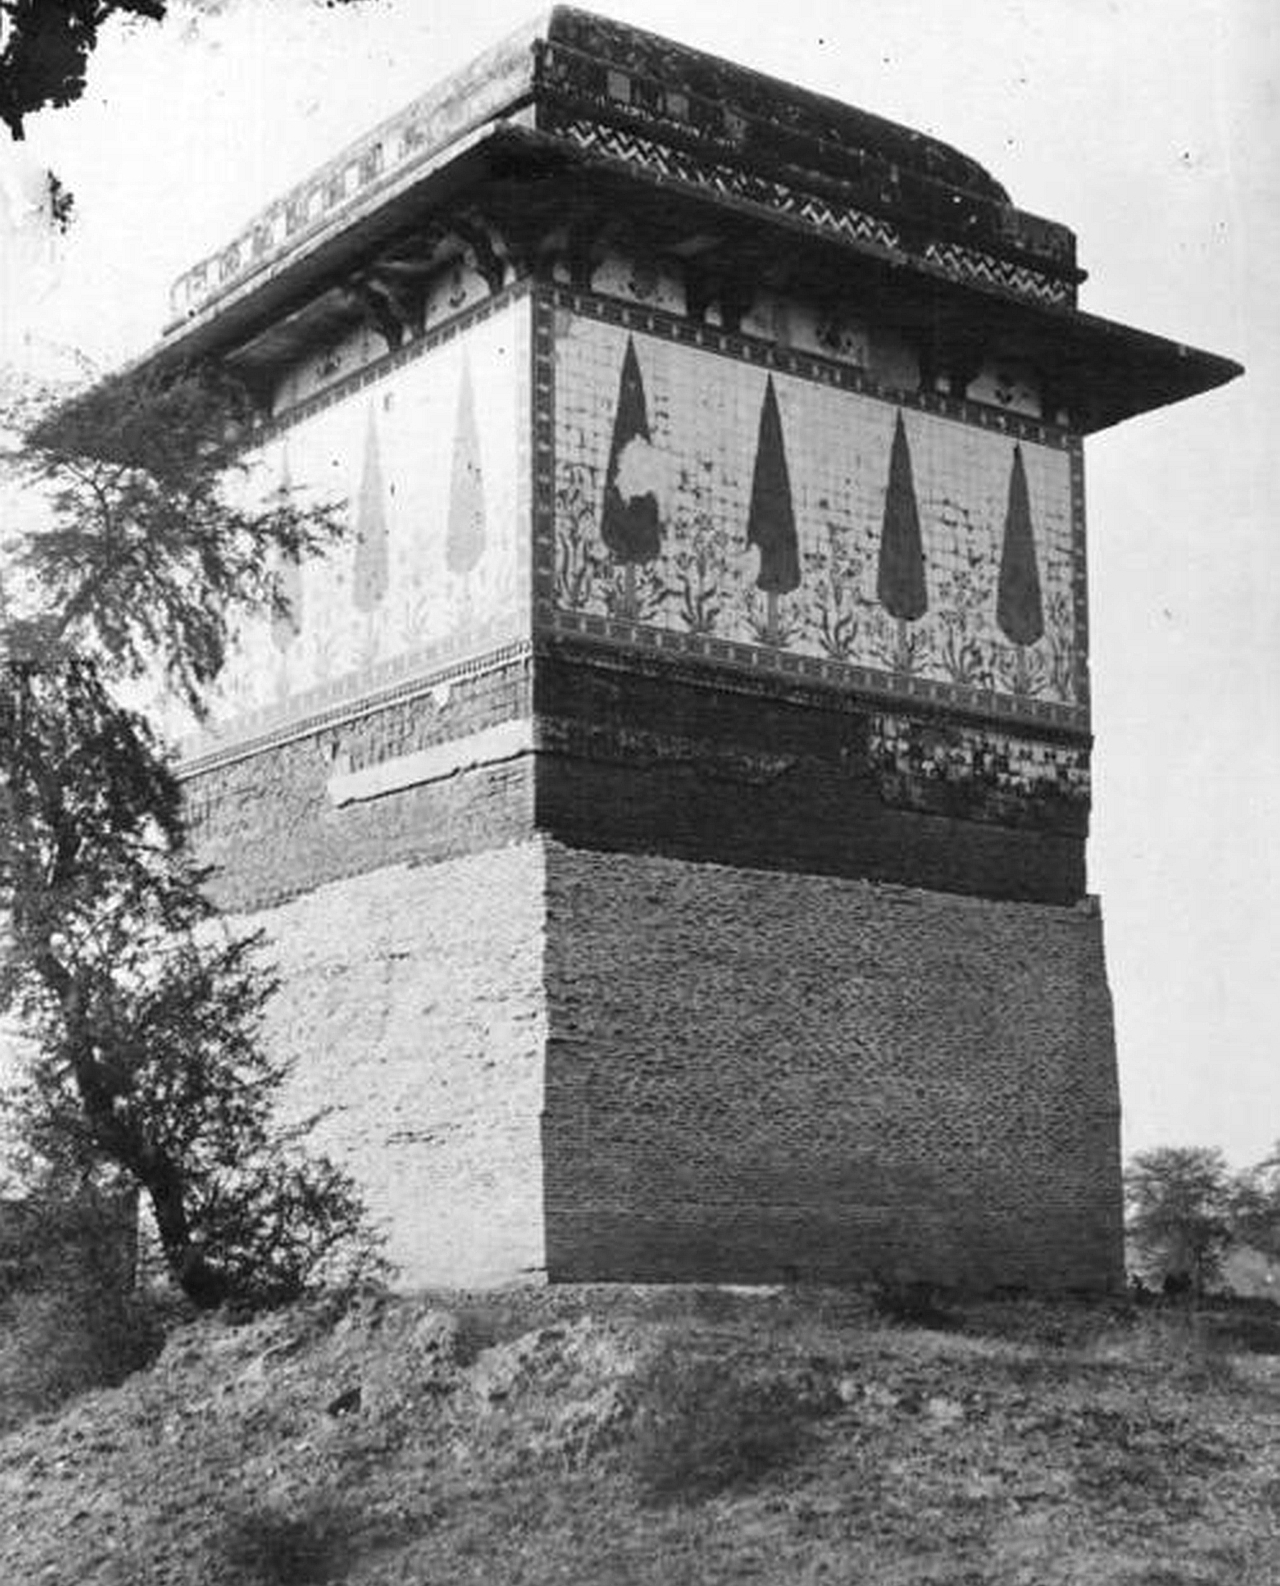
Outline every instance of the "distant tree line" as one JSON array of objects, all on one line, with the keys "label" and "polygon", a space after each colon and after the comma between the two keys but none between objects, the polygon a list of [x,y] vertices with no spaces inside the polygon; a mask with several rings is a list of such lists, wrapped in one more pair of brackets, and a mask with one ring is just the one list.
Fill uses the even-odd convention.
[{"label": "distant tree line", "polygon": [[1201,1296],[1221,1281],[1224,1260],[1233,1249],[1246,1248],[1280,1263],[1280,1140],[1261,1163],[1233,1173],[1220,1149],[1201,1147],[1163,1147],[1136,1154],[1125,1171],[1126,1232],[1137,1279],[1160,1288]]}]

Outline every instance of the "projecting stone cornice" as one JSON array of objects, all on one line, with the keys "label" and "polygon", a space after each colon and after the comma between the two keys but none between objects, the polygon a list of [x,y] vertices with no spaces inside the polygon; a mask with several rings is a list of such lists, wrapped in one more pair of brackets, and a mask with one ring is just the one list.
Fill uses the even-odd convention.
[{"label": "projecting stone cornice", "polygon": [[1242,372],[1233,361],[1078,311],[1074,236],[1067,228],[1020,211],[983,167],[944,143],[862,111],[586,12],[560,6],[405,107],[262,211],[229,244],[178,278],[166,337],[143,362],[169,364],[207,357],[227,358],[269,411],[272,381],[289,360],[363,322],[393,351],[425,334],[426,296],[442,270],[467,268],[495,295],[523,278],[586,284],[609,246],[661,258],[679,274],[688,317],[733,331],[762,287],[856,306],[903,334],[918,354],[923,389],[961,390],[985,356],[1024,358],[1035,368],[1046,416],[1084,434],[1220,385]]}]

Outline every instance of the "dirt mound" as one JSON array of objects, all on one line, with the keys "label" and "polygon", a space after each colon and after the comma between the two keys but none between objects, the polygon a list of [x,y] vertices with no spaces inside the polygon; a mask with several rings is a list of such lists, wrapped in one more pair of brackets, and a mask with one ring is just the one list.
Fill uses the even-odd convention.
[{"label": "dirt mound", "polygon": [[1245,1351],[1194,1318],[1118,1316],[1113,1309],[976,1308],[947,1333],[884,1323],[846,1300],[823,1295],[564,1290],[501,1296],[360,1297],[349,1303],[316,1302],[243,1325],[209,1318],[178,1328],[151,1369],[0,1439],[0,1580],[71,1586],[263,1586],[575,1582],[686,1583],[876,1581],[878,1586],[1074,1586],[1075,1582],[1270,1585],[1280,1577],[1280,1358]]}]

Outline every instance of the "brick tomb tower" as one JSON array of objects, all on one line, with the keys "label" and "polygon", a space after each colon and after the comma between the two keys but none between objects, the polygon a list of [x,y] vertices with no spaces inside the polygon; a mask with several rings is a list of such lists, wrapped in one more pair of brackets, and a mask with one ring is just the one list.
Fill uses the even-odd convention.
[{"label": "brick tomb tower", "polygon": [[204,735],[187,743],[183,772],[205,854],[222,865],[222,901],[270,932],[285,978],[270,1036],[298,1060],[299,1102],[333,1104],[325,1139],[362,1178],[408,1283],[550,1279],[849,1280],[867,1277],[1104,1288],[1121,1277],[1117,1078],[1099,907],[1084,891],[1090,753],[1082,436],[1231,378],[1235,365],[1078,312],[1073,234],[1017,209],[985,170],[934,139],[632,29],[560,7],[342,152],[175,285],[173,323],[150,359],[223,358],[261,402],[250,488],[293,488],[348,502],[352,534],[336,552],[289,574],[290,617],[246,627]]}]

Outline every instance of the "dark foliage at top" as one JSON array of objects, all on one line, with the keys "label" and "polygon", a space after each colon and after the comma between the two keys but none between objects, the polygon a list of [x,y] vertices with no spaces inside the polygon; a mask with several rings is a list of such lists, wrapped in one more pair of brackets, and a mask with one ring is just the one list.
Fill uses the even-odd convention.
[{"label": "dark foliage at top", "polygon": [[[89,59],[99,42],[100,30],[114,18],[162,21],[170,9],[169,0],[0,0],[0,119],[16,141],[24,137],[24,117],[45,108],[61,108],[76,102],[85,92]],[[188,7],[200,9],[199,0],[184,0]],[[342,4],[349,0],[326,0],[327,4]]]},{"label": "dark foliage at top", "polygon": [[218,370],[199,368],[165,379],[147,371],[116,374],[38,419],[25,436],[24,467],[31,480],[50,491],[56,520],[51,528],[27,536],[19,555],[39,589],[41,615],[10,634],[11,647],[38,660],[57,648],[91,656],[115,675],[137,677],[160,663],[174,691],[199,713],[204,691],[225,664],[230,616],[246,608],[282,610],[278,567],[319,551],[342,531],[334,508],[301,505],[285,491],[267,506],[243,507],[230,500],[252,412],[244,390]]},{"label": "dark foliage at top", "polygon": [[119,15],[161,20],[166,12],[166,0],[2,0],[0,14],[3,21],[3,48],[0,52],[0,117],[16,141],[23,139],[23,117],[45,107],[63,107],[79,99],[85,90],[88,58],[98,43],[99,28],[112,16]]}]

